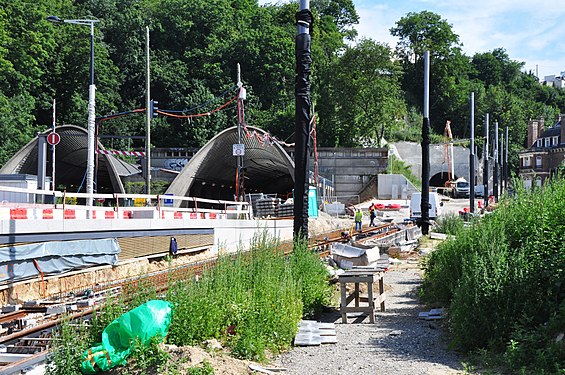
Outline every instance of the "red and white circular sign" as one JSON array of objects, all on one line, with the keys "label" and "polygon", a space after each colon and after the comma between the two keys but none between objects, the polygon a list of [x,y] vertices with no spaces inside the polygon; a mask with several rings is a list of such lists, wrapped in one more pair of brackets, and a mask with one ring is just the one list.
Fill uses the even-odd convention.
[{"label": "red and white circular sign", "polygon": [[51,145],[57,145],[60,141],[61,138],[59,134],[54,132],[51,132],[47,137],[47,142]]}]

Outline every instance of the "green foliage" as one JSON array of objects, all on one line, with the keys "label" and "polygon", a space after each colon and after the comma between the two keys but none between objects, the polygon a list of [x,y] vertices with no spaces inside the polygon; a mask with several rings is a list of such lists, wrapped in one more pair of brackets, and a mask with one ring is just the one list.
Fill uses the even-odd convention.
[{"label": "green foliage", "polygon": [[558,334],[565,331],[564,309],[565,303],[565,254],[563,250],[563,235],[565,228],[565,180],[559,180],[531,190],[524,190],[518,181],[513,182],[517,192],[514,198],[505,197],[495,212],[472,224],[470,228],[459,230],[455,239],[446,241],[427,260],[423,294],[430,302],[449,305],[450,325],[456,345],[467,350],[486,348],[495,352],[505,352],[507,366],[522,373],[557,373],[565,368],[564,343],[554,341]]},{"label": "green foliage", "polygon": [[318,256],[309,249],[305,241],[300,241],[295,243],[294,250],[290,258],[293,278],[299,284],[301,291],[301,298],[303,306],[303,316],[307,318],[312,318],[320,312],[321,307],[328,305],[331,298],[331,291],[328,287],[328,273],[324,266],[320,261]]},{"label": "green foliage", "polygon": [[45,372],[46,375],[81,375],[80,366],[83,352],[89,347],[88,335],[86,326],[82,324],[74,324],[67,316],[62,321],[55,331],[54,329],[53,340],[51,350],[51,354],[47,356],[47,364]]},{"label": "green foliage", "polygon": [[445,214],[439,217],[436,221],[436,226],[434,229],[435,232],[442,233],[450,235],[455,235],[462,230],[464,226],[464,221],[458,214],[452,213],[450,214]]},{"label": "green foliage", "polygon": [[133,363],[128,365],[128,371],[138,372],[142,374],[151,373],[163,373],[163,370],[171,359],[171,355],[160,345],[164,338],[155,336],[150,339],[149,345],[144,345],[139,339],[134,342],[134,346],[132,353]]},{"label": "green foliage", "polygon": [[277,248],[277,244],[264,236],[255,238],[250,252],[220,257],[215,267],[204,271],[198,281],[179,282],[168,289],[168,300],[175,304],[175,312],[169,333],[169,341],[178,345],[188,345],[197,344],[209,338],[220,339],[229,345],[236,356],[249,359],[265,360],[266,350],[277,352],[289,346],[297,330],[297,324],[302,316],[303,310],[309,313],[316,311],[319,303],[325,301],[330,292],[320,261],[303,246],[297,246],[297,252],[287,257]]},{"label": "green foliage", "polygon": [[411,169],[409,165],[407,165],[405,161],[399,160],[393,155],[391,158],[391,164],[390,168],[393,174],[401,174],[417,188],[421,190],[421,181],[418,177],[413,174]]},{"label": "green foliage", "polygon": [[[131,194],[145,194],[145,187],[146,183],[142,181],[134,182],[129,181],[125,182],[124,186],[126,193]],[[163,194],[166,190],[170,184],[170,182],[162,180],[151,180],[151,194]]]}]

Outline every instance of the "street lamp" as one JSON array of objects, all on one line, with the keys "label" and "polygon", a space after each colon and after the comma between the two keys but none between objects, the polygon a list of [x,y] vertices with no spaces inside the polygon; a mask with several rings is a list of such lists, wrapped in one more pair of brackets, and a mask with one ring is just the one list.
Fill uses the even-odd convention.
[{"label": "street lamp", "polygon": [[87,131],[88,135],[87,148],[87,163],[86,186],[86,191],[89,195],[87,198],[87,206],[93,206],[93,200],[94,171],[95,137],[95,95],[94,72],[94,24],[100,20],[87,19],[65,20],[55,16],[48,16],[47,21],[57,24],[61,24],[66,23],[90,26],[90,77],[88,112],[88,122]]}]

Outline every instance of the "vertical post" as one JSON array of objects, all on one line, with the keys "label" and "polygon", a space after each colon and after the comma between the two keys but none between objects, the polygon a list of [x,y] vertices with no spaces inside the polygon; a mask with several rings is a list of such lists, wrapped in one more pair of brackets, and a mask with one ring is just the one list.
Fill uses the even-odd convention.
[{"label": "vertical post", "polygon": [[498,121],[495,121],[494,133],[493,152],[494,165],[493,178],[493,191],[495,202],[498,202],[498,186],[499,172],[498,167],[499,169],[498,156]]},{"label": "vertical post", "polygon": [[149,45],[150,39],[149,28],[150,27],[146,26],[146,109],[146,132],[145,147],[146,177],[146,194],[151,194],[151,149],[151,139],[150,135],[151,131],[151,118],[152,114],[150,110],[151,104],[150,79],[150,50]]},{"label": "vertical post", "polygon": [[311,104],[310,91],[311,51],[310,25],[312,21],[312,15],[309,9],[309,0],[300,0],[300,8],[296,15],[297,25],[297,35],[295,39],[296,68],[295,87],[295,178],[294,201],[294,226],[293,230],[294,238],[308,238],[308,192],[309,188],[308,173],[308,153]]},{"label": "vertical post", "polygon": [[[240,65],[241,64],[237,63],[237,85],[239,89],[238,98],[238,121],[237,125],[238,135],[238,144],[242,144],[242,126],[244,122],[244,115],[243,108],[245,96],[245,90],[242,83],[241,78],[241,70]],[[243,168],[244,170],[244,155],[236,155],[236,200],[242,202],[244,201],[244,193],[243,189],[244,175]]]},{"label": "vertical post", "polygon": [[430,70],[429,63],[429,51],[425,51],[424,56],[424,100],[422,134],[422,183],[421,206],[421,226],[423,235],[427,235],[429,231],[429,181],[430,167],[429,156],[430,134],[429,105],[429,74]]},{"label": "vertical post", "polygon": [[488,195],[489,191],[488,186],[489,165],[488,161],[489,157],[489,115],[490,114],[486,113],[485,118],[485,122],[484,137],[485,137],[483,149],[483,180],[484,192],[483,190],[484,207],[487,207],[488,203]]},{"label": "vertical post", "polygon": [[500,195],[502,194],[504,187],[503,185],[504,179],[503,156],[504,154],[504,133],[501,128],[500,130],[501,134],[500,134],[499,161],[500,174],[499,175],[500,179],[499,183],[500,191]]},{"label": "vertical post", "polygon": [[475,185],[475,157],[474,134],[474,92],[471,92],[470,99],[470,111],[471,115],[470,126],[470,182],[469,196],[470,212],[472,215],[474,212],[474,207]]},{"label": "vertical post", "polygon": [[506,130],[506,143],[504,161],[504,167],[505,173],[504,171],[505,181],[505,187],[508,191],[508,182],[509,178],[508,174],[508,165],[509,145],[509,129],[507,125]]},{"label": "vertical post", "polygon": [[[42,134],[38,134],[38,156],[37,163],[38,161],[37,168],[37,186],[38,190],[45,190],[46,168],[46,155],[47,151],[46,140],[46,135]],[[36,198],[39,203],[43,203],[43,195],[41,194]]]},{"label": "vertical post", "polygon": [[[56,146],[54,143],[52,146],[52,169],[51,173],[52,181],[52,191],[55,191],[55,175],[56,171],[55,167],[56,161]],[[56,101],[57,100],[53,99],[53,107],[52,128],[52,132],[55,133],[56,123]]]},{"label": "vertical post", "polygon": [[[86,206],[93,206],[93,201],[94,171],[94,164],[95,142],[94,138],[95,128],[95,89],[96,91],[94,80],[94,22],[90,22],[90,53],[91,51],[90,72],[89,101],[88,106],[88,125],[87,132],[88,136],[87,151],[87,156],[86,191],[89,195],[86,200]],[[87,212],[87,218],[90,218],[91,213],[89,209]]]}]

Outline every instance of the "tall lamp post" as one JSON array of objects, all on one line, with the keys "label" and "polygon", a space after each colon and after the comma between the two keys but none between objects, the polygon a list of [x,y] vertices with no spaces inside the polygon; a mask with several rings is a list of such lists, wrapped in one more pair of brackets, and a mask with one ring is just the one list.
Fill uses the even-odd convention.
[{"label": "tall lamp post", "polygon": [[68,20],[62,19],[56,16],[50,16],[46,18],[50,22],[57,24],[61,24],[65,23],[90,26],[90,82],[89,91],[88,114],[88,122],[87,131],[88,135],[87,148],[87,160],[86,183],[86,191],[89,196],[87,198],[87,206],[92,206],[93,204],[94,169],[95,149],[95,95],[94,72],[94,24],[100,20],[86,19],[78,19]]}]

